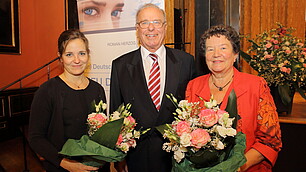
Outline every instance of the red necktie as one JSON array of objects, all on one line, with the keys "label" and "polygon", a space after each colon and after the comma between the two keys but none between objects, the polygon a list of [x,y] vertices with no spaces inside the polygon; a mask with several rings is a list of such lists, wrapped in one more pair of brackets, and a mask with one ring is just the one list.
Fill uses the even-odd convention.
[{"label": "red necktie", "polygon": [[158,62],[157,55],[155,54],[151,54],[149,55],[153,60],[154,61],[152,67],[150,71],[149,79],[149,83],[148,86],[149,90],[152,100],[155,105],[157,110],[161,109],[160,108],[160,73],[160,68]]}]

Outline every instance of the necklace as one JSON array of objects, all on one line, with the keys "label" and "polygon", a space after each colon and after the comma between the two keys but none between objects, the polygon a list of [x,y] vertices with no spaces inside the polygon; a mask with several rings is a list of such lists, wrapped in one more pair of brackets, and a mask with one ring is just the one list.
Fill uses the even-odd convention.
[{"label": "necklace", "polygon": [[223,91],[223,89],[232,81],[233,75],[232,78],[222,87],[218,87],[213,81],[213,83],[216,88],[218,88],[219,91]]},{"label": "necklace", "polygon": [[79,89],[83,82],[84,82],[84,78],[82,76],[80,84],[77,84],[73,82],[64,75],[64,76],[67,80],[68,81],[74,85]]}]

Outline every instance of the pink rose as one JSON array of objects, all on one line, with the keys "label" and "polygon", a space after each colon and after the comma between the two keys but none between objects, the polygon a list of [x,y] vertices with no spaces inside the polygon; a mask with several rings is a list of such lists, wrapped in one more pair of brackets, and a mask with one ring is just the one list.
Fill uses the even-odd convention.
[{"label": "pink rose", "polygon": [[99,114],[96,114],[93,116],[89,118],[88,119],[89,123],[91,123],[93,125],[97,125],[97,128],[100,128],[103,124],[107,122],[107,118],[103,115],[98,113]]},{"label": "pink rose", "polygon": [[287,54],[289,54],[293,51],[289,50],[286,50],[285,53]]},{"label": "pink rose", "polygon": [[200,148],[204,146],[210,139],[210,135],[209,134],[206,130],[198,128],[198,129],[195,130],[191,132],[191,141],[192,143],[196,148]]},{"label": "pink rose", "polygon": [[210,127],[217,123],[217,122],[219,118],[215,111],[212,109],[204,109],[204,111],[203,109],[199,115],[198,115],[200,119],[199,121],[205,125],[206,127]]},{"label": "pink rose", "polygon": [[279,69],[283,72],[286,72],[286,67],[282,67]]},{"label": "pink rose", "polygon": [[116,144],[116,145],[120,145],[123,141],[123,137],[120,133]]},{"label": "pink rose", "polygon": [[267,48],[269,48],[273,45],[271,43],[267,43],[265,46]]},{"label": "pink rose", "polygon": [[302,47],[304,44],[302,43],[297,43],[297,45]]},{"label": "pink rose", "polygon": [[266,59],[270,59],[272,56],[268,54],[263,57]]},{"label": "pink rose", "polygon": [[184,121],[180,121],[180,123],[179,121],[176,127],[176,131],[179,136],[180,136],[184,133],[186,132],[187,133],[191,132],[190,131],[190,124],[188,122]]},{"label": "pink rose", "polygon": [[279,43],[278,40],[273,40],[274,45],[275,44],[278,44]]},{"label": "pink rose", "polygon": [[99,114],[97,114],[91,119],[94,119],[101,122],[105,122],[107,120],[103,115],[98,113]]},{"label": "pink rose", "polygon": [[305,67],[306,69],[306,63],[303,63],[303,67]]},{"label": "pink rose", "polygon": [[279,49],[279,45],[275,45],[274,47],[275,49]]}]

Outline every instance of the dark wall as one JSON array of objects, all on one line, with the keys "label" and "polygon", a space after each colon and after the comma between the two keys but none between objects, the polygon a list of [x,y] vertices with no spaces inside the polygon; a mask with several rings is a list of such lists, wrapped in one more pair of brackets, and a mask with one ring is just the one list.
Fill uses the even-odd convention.
[{"label": "dark wall", "polygon": [[281,123],[282,140],[283,146],[282,150],[279,153],[279,155],[275,165],[273,169],[273,172],[289,172],[293,171],[298,172],[306,171],[306,124],[297,124]]}]

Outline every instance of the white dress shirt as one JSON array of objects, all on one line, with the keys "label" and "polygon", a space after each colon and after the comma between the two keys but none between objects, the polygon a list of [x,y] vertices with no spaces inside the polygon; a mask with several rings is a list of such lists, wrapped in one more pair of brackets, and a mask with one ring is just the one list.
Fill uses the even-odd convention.
[{"label": "white dress shirt", "polygon": [[[160,100],[162,102],[163,95],[165,86],[166,70],[166,49],[164,45],[163,45],[153,54],[156,54],[158,57],[158,61],[160,69],[160,91],[161,95]],[[150,71],[152,67],[153,62],[154,62],[152,58],[148,56],[153,52],[148,51],[145,47],[141,46],[140,50],[141,50],[142,61],[147,84],[148,86],[149,74],[150,76]]]}]

